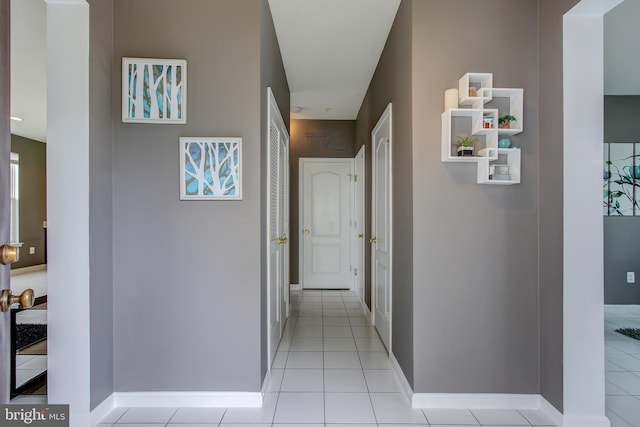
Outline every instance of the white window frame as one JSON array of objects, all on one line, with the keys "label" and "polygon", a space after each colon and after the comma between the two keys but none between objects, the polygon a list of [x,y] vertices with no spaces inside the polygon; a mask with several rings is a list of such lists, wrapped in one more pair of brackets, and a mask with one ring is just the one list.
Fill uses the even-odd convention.
[{"label": "white window frame", "polygon": [[19,243],[19,213],[20,209],[19,205],[20,193],[19,164],[19,154],[17,153],[11,152],[10,159],[10,186],[11,208],[11,218],[10,241],[13,245]]}]

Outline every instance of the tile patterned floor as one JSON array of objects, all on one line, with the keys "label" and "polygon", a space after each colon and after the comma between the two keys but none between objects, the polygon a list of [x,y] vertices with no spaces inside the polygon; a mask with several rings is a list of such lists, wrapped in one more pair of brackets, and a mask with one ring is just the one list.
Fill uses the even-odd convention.
[{"label": "tile patterned floor", "polygon": [[615,332],[615,329],[628,327],[635,328],[640,328],[640,305],[605,305],[605,352],[606,408],[612,427],[633,427],[640,426],[640,341],[625,336]]},{"label": "tile patterned floor", "polygon": [[117,408],[102,421],[101,427],[187,427],[223,426],[242,427],[325,427],[373,427],[385,425],[389,427],[441,426],[456,427],[466,426],[503,427],[526,426],[553,426],[551,422],[539,411],[515,410],[479,410],[413,409],[404,394],[392,370],[387,353],[375,330],[369,323],[355,294],[349,291],[322,290],[292,293],[292,314],[285,329],[285,335],[278,349],[263,405],[261,409],[145,408]]}]

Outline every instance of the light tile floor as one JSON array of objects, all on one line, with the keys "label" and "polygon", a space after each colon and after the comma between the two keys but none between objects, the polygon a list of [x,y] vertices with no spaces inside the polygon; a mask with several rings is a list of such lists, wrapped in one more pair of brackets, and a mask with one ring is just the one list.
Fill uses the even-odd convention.
[{"label": "light tile floor", "polygon": [[292,427],[296,425],[307,427],[373,427],[385,425],[389,427],[442,426],[455,427],[466,426],[503,427],[526,426],[553,426],[551,422],[539,411],[521,410],[479,410],[413,409],[395,376],[384,347],[376,332],[365,315],[355,294],[349,291],[324,290],[292,292],[292,312],[273,364],[271,376],[262,409],[142,408],[117,408],[102,421],[101,427],[220,426],[245,427]]},{"label": "light tile floor", "polygon": [[640,341],[631,338],[615,332],[619,328],[640,328],[640,305],[605,305],[605,353],[606,407],[607,415],[611,422],[612,427],[633,427],[640,426]]}]

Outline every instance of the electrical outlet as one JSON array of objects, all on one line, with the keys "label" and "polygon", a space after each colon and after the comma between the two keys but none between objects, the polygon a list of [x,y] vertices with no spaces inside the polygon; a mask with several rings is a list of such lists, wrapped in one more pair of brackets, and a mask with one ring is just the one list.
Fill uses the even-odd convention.
[{"label": "electrical outlet", "polygon": [[627,283],[631,284],[635,283],[635,272],[627,272]]},{"label": "electrical outlet", "polygon": [[35,254],[36,250],[36,248],[34,247],[29,247],[29,254],[31,255]]}]

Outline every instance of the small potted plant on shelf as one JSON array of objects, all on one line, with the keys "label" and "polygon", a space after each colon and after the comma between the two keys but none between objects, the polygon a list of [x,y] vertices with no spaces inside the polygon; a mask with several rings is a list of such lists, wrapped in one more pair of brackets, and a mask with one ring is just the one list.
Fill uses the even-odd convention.
[{"label": "small potted plant on shelf", "polygon": [[469,134],[460,134],[457,140],[454,144],[457,148],[457,156],[474,156],[474,145],[477,140],[475,137]]},{"label": "small potted plant on shelf", "polygon": [[510,128],[510,123],[513,121],[517,121],[517,117],[510,115],[505,115],[499,118],[499,125],[501,128],[508,129]]}]

